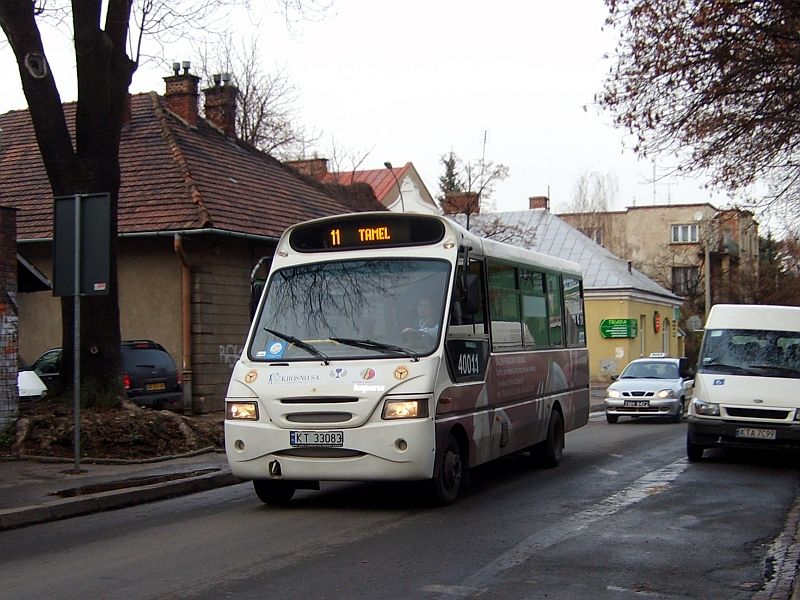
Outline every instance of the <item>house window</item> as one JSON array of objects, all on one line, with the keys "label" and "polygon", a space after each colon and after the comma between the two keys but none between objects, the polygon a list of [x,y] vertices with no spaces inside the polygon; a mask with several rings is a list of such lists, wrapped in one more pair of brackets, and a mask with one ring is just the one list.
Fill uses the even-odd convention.
[{"label": "house window", "polygon": [[693,294],[697,287],[699,279],[699,271],[697,267],[691,266],[686,267],[672,267],[672,289],[673,293],[683,296]]},{"label": "house window", "polygon": [[677,225],[672,225],[671,229],[672,233],[672,243],[694,243],[698,242],[698,224],[679,224]]}]

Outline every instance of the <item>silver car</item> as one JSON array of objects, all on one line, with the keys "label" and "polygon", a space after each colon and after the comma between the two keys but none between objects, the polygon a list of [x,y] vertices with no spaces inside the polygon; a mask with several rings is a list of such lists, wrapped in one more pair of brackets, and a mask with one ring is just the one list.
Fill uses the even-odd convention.
[{"label": "silver car", "polygon": [[657,357],[637,359],[629,363],[615,381],[606,389],[605,410],[608,423],[616,423],[620,416],[640,417],[645,416],[668,416],[675,422],[680,422],[692,393],[694,373],[685,358]]}]

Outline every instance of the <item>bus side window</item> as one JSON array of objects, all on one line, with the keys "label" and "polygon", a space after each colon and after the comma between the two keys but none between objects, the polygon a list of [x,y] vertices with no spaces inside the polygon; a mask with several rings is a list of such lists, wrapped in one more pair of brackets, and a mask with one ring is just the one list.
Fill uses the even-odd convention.
[{"label": "bus side window", "polygon": [[549,327],[549,335],[551,346],[564,346],[562,320],[562,289],[559,275],[551,274],[547,274],[546,279],[547,289]]}]

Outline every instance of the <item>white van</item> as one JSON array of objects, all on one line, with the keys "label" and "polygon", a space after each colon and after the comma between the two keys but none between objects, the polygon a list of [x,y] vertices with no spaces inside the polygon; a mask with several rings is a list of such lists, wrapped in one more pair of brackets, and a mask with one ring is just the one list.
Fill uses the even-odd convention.
[{"label": "white van", "polygon": [[690,461],[702,460],[704,449],[722,446],[781,449],[800,448],[800,307],[760,305],[731,305],[720,304],[712,307],[706,324],[695,377],[693,398],[688,412],[687,455]]}]

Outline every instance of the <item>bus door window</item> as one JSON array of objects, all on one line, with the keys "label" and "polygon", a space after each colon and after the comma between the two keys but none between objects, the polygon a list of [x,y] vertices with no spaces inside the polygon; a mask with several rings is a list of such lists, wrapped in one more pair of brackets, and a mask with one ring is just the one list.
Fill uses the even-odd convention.
[{"label": "bus door window", "polygon": [[559,275],[553,274],[547,274],[546,278],[549,319],[549,338],[551,346],[564,346],[562,320],[562,289]]},{"label": "bus door window", "polygon": [[[484,272],[482,261],[470,259],[468,271],[465,278],[463,264],[458,265],[455,277],[445,349],[448,370],[453,381],[458,382],[479,381],[483,379],[488,357],[488,337],[486,329]],[[465,283],[471,289],[465,289]]]}]

